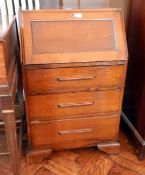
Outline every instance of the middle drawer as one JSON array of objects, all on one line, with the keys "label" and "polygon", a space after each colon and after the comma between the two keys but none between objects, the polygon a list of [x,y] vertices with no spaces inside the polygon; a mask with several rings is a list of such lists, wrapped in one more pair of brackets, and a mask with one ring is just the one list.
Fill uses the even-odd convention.
[{"label": "middle drawer", "polygon": [[27,99],[29,109],[29,117],[31,121],[40,120],[48,120],[59,119],[72,118],[76,118],[81,116],[79,115],[83,115],[81,117],[85,116],[85,114],[102,114],[106,113],[113,112],[115,113],[120,111],[121,101],[122,94],[120,89],[115,89],[117,90],[100,91],[90,92],[77,92],[73,93],[55,94],[40,95],[32,96],[28,96]]}]

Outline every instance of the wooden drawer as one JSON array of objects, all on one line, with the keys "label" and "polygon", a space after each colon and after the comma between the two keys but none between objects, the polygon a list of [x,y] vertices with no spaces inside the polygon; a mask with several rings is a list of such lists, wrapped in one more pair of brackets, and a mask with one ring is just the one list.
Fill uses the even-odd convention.
[{"label": "wooden drawer", "polygon": [[29,110],[30,118],[31,121],[38,120],[51,120],[55,119],[72,118],[79,117],[79,115],[91,114],[92,113],[103,114],[109,112],[116,112],[120,111],[121,101],[121,94],[122,94],[120,89],[115,89],[117,90],[100,91],[90,92],[78,92],[74,93],[54,94],[43,95],[31,96],[27,97]]},{"label": "wooden drawer", "polygon": [[119,122],[119,118],[116,116],[110,116],[106,117],[102,117],[98,118],[98,117],[76,119],[62,120],[53,121],[36,123],[31,124],[30,128],[31,136],[31,144],[32,148],[35,148],[43,146],[53,147],[53,149],[58,148],[76,147],[85,146],[85,144],[93,144],[97,142],[97,141],[108,140],[112,140],[117,138]]},{"label": "wooden drawer", "polygon": [[121,87],[123,83],[125,70],[126,66],[124,65],[117,65],[113,66],[102,66],[88,67],[68,68],[47,69],[35,70],[27,70],[27,76],[28,92],[29,94],[33,94],[38,93],[38,94],[51,92],[63,92],[79,90],[100,89],[108,89],[112,88]]}]

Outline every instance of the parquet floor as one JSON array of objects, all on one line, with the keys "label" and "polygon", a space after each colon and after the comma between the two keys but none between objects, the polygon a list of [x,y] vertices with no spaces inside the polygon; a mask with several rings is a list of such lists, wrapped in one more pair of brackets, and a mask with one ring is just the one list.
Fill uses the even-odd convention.
[{"label": "parquet floor", "polygon": [[[87,148],[70,150],[53,152],[51,156],[46,160],[39,164],[26,165],[25,158],[25,157],[22,158],[21,167],[21,174],[24,175],[145,175],[145,161],[139,161],[136,155],[136,149],[133,144],[129,141],[123,132],[121,132],[119,137],[121,144],[121,151],[119,155],[115,155],[109,156],[105,154],[100,152],[95,148]],[[8,157],[4,156],[0,158],[0,175],[9,175],[12,173],[9,171],[8,162]]]}]

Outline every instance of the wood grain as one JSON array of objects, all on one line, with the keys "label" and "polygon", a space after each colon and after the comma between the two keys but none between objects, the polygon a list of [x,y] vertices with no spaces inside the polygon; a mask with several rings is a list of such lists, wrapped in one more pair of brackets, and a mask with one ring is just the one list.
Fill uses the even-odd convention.
[{"label": "wood grain", "polygon": [[[97,147],[101,150],[112,153],[117,153],[118,148],[117,141],[119,126],[122,100],[125,77],[127,58],[127,50],[124,25],[120,9],[85,9],[63,10],[59,10],[20,11],[22,59],[24,84],[26,97],[26,102],[27,124],[30,152],[36,151],[39,152],[45,148],[54,149],[61,149],[92,146],[97,146],[98,142],[104,142],[103,146]],[[52,160],[49,164],[50,168],[57,166]],[[112,146],[108,141],[112,141],[112,143],[117,143]],[[104,173],[110,171],[107,167]]]},{"label": "wood grain", "polygon": [[[102,9],[82,10],[84,9],[78,10],[66,10],[65,11],[59,10],[54,10],[30,11],[32,12],[26,11],[21,11],[21,17],[23,20],[23,25],[21,26],[23,31],[23,48],[25,53],[25,57],[23,57],[23,63],[27,65],[32,64],[39,64],[58,63],[77,62],[106,61],[123,60],[127,60],[127,48],[126,43],[124,26],[122,22],[122,16],[119,9]],[[105,22],[110,21],[112,28],[112,32],[108,34],[114,36],[114,48],[112,48],[104,49],[103,48],[98,51],[95,48],[94,51],[90,50],[81,50],[77,52],[70,52],[66,51],[62,53],[56,51],[55,53],[49,53],[45,48],[45,54],[43,50],[43,54],[40,52],[35,50],[36,54],[33,53],[33,49],[35,40],[33,39],[34,33],[31,29],[31,21],[39,22],[40,20],[46,22],[45,32],[46,30],[48,23],[55,21],[54,25],[66,21],[66,24],[68,21],[72,21],[74,26],[75,22],[72,13],[82,13],[82,20],[87,22],[91,20],[92,21],[97,19],[101,19]],[[57,33],[53,36],[53,41],[57,40],[57,37],[60,33],[64,35],[64,36],[70,34],[65,30],[61,30],[62,32]],[[49,33],[44,32],[40,33],[38,31],[37,36],[40,38],[44,38],[43,33],[46,36],[45,39],[49,38]],[[104,36],[98,43],[104,43],[99,47],[103,47],[105,43]],[[46,48],[47,43],[48,42],[41,42],[40,45]],[[97,36],[102,36],[102,29],[97,34]],[[63,37],[59,37],[62,38],[56,42],[63,41]],[[109,41],[108,45],[111,45],[111,39]],[[72,47],[75,48],[75,42]],[[98,20],[98,25],[101,20]],[[114,31],[113,26],[116,26]],[[73,28],[70,28],[70,32],[71,30]],[[92,45],[94,43],[91,43],[91,47]],[[72,33],[73,36],[73,32]]]},{"label": "wood grain", "polygon": [[27,97],[27,102],[28,104],[30,121],[49,120],[60,119],[75,118],[82,117],[88,114],[89,115],[93,114],[100,115],[104,115],[108,113],[118,113],[120,109],[121,101],[121,92],[120,88],[115,90],[104,91],[86,92],[67,93],[61,94],[53,94],[43,95],[31,96]]},{"label": "wood grain", "polygon": [[97,90],[106,89],[117,88],[122,86],[124,78],[125,67],[127,67],[124,65],[117,65],[113,66],[109,66],[83,67],[68,68],[48,69],[32,70],[27,70],[26,77],[27,75],[28,90],[28,94],[37,94],[57,92],[65,92],[65,90],[70,91],[80,90],[99,89]]},{"label": "wood grain", "polygon": [[[66,147],[73,148],[78,147],[85,146],[85,142],[82,140],[90,142],[92,144],[96,144],[97,141],[108,140],[115,140],[117,137],[117,131],[119,126],[117,126],[118,118],[117,116],[111,117],[113,116],[108,116],[108,120],[107,117],[99,117],[101,118],[96,117],[79,119],[75,119],[63,120],[46,122],[32,123],[30,127],[31,133],[31,143],[32,148],[36,148],[36,149],[43,146],[47,146],[50,148],[56,149],[63,148],[68,148]],[[82,130],[86,130],[86,132],[80,132],[78,131],[82,129]],[[65,132],[65,134],[61,134],[61,132]],[[76,144],[80,142],[80,145]],[[70,132],[73,131],[75,132]]]},{"label": "wood grain", "polygon": [[[26,164],[26,160],[24,155],[21,161],[21,174],[24,175],[58,175],[62,174],[63,175],[73,174],[77,175],[83,174],[107,175],[143,175],[144,171],[145,161],[139,161],[136,155],[136,152],[135,147],[130,138],[129,140],[126,135],[121,131],[120,135],[119,136],[119,140],[122,146],[119,155],[115,155],[113,156],[107,155],[96,150],[96,148],[85,148],[53,152],[49,158],[44,160],[40,163],[34,164]],[[0,171],[1,175],[10,175],[11,171],[9,170],[8,157],[6,156],[0,156]],[[0,139],[0,144],[3,140]]]},{"label": "wood grain", "polygon": [[[14,105],[16,97],[16,91],[19,97],[20,90],[22,95],[22,86],[18,86],[18,75],[20,72],[18,74],[18,65],[16,61],[18,57],[19,52],[17,51],[19,50],[17,37],[16,24],[15,17],[9,18],[6,16],[2,17],[2,21],[5,25],[6,26],[0,25],[0,112],[2,117],[5,125],[6,139],[8,148],[7,151],[9,158],[11,169],[14,175],[19,175],[20,161],[20,154],[21,142],[20,140],[18,141],[16,129],[16,118],[14,110]],[[4,171],[0,173],[0,174],[5,173],[8,171]],[[20,81],[20,76],[19,79]],[[20,97],[23,98],[22,96]],[[23,101],[22,99],[20,100]]]}]

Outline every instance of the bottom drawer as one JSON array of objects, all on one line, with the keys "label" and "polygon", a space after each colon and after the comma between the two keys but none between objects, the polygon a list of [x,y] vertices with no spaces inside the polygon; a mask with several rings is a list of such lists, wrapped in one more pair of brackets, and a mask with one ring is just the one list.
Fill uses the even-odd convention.
[{"label": "bottom drawer", "polygon": [[96,143],[97,141],[108,140],[113,140],[117,138],[118,133],[119,121],[119,117],[117,116],[100,117],[96,116],[98,117],[85,118],[73,119],[61,120],[35,123],[31,123],[30,127],[31,137],[31,144],[32,148],[35,148],[47,146],[50,148],[56,149],[67,148],[72,148],[86,146],[90,144]]}]

